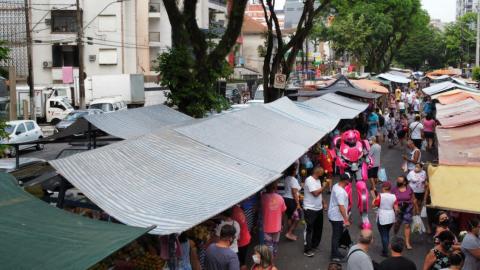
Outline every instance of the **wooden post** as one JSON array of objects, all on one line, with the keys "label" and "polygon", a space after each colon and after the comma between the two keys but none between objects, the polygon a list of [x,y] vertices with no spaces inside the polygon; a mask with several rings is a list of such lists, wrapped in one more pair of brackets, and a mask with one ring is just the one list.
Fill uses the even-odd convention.
[{"label": "wooden post", "polygon": [[9,119],[10,121],[15,120],[17,120],[17,104],[16,83],[16,71],[15,67],[10,67],[9,70],[9,93],[10,97],[9,110]]}]

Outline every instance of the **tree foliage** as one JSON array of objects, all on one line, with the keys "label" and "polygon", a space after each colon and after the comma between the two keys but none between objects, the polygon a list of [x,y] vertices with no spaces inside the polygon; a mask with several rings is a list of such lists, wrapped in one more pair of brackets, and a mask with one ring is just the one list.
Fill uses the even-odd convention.
[{"label": "tree foliage", "polygon": [[[4,42],[2,41],[0,41],[0,63],[7,59],[10,51],[8,47],[6,47]],[[8,137],[9,135],[5,130],[6,126],[6,122],[4,122],[8,119],[0,119],[0,139],[3,139]],[[6,145],[0,145],[0,156],[3,156],[7,147]]]},{"label": "tree foliage", "polygon": [[479,80],[480,82],[480,68],[479,66],[475,66],[472,70],[472,79],[478,82]]},{"label": "tree foliage", "polygon": [[263,74],[264,96],[265,103],[271,102],[279,98],[282,94],[282,89],[278,89],[273,87],[276,74],[281,73],[286,75],[288,79],[298,53],[302,49],[304,42],[311,30],[314,24],[314,19],[324,12],[332,0],[323,0],[319,1],[311,0],[304,0],[303,10],[296,28],[293,33],[286,40],[284,38],[274,6],[274,0],[260,0],[264,11],[264,15],[267,25],[266,48],[263,69]]},{"label": "tree foliage", "polygon": [[[428,22],[428,17],[425,12],[421,10],[421,5],[419,0],[384,0],[380,1],[362,0],[356,0],[346,1],[338,0],[333,3],[334,10],[333,14],[335,17],[330,27],[319,25],[320,31],[311,34],[319,34],[323,41],[331,41],[332,46],[338,55],[346,52],[353,56],[358,63],[366,66],[367,70],[378,73],[387,70],[398,51],[412,33],[416,28],[425,26]],[[323,24],[322,20],[317,23]]]},{"label": "tree foliage", "polygon": [[410,68],[414,70],[428,70],[446,67],[446,46],[443,33],[438,29],[430,25],[426,25],[415,30],[406,41],[399,51],[395,58],[396,62],[407,68]]},{"label": "tree foliage", "polygon": [[245,8],[248,0],[240,0],[232,1],[228,18],[228,23],[224,33],[219,39],[218,43],[212,46],[211,38],[198,27],[196,16],[196,9],[198,0],[184,0],[182,4],[183,9],[179,8],[179,3],[175,0],[163,0],[172,28],[172,48],[167,52],[159,56],[157,60],[158,64],[155,69],[161,73],[161,82],[170,88],[171,92],[167,97],[167,103],[178,107],[180,111],[195,117],[202,117],[211,110],[220,110],[227,107],[227,103],[217,90],[217,79],[227,77],[231,72],[225,59],[235,44],[241,30]]},{"label": "tree foliage", "polygon": [[447,25],[444,36],[446,49],[446,60],[449,65],[456,66],[461,66],[465,63],[472,63],[475,59],[476,37],[476,25],[477,17],[476,13],[467,13],[454,23]]}]

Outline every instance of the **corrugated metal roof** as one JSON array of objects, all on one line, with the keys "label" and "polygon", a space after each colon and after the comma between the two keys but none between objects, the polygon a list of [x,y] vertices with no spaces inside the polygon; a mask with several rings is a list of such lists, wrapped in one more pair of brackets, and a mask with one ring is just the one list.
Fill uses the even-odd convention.
[{"label": "corrugated metal roof", "polygon": [[479,92],[477,89],[473,88],[463,85],[451,82],[452,81],[447,81],[441,83],[435,84],[429,87],[425,88],[422,89],[423,92],[428,95],[433,95],[444,92],[454,89],[462,89],[464,90],[478,93]]},{"label": "corrugated metal roof", "polygon": [[331,93],[317,98],[306,101],[303,103],[313,108],[328,112],[334,113],[338,117],[342,119],[351,119],[357,116],[359,113],[364,111],[368,106],[368,104],[357,101],[335,94]]},{"label": "corrugated metal roof", "polygon": [[249,196],[280,176],[282,172],[336,125],[341,115],[345,116],[345,110],[352,118],[365,109],[368,105],[343,97],[335,100],[336,104],[322,99],[330,108],[307,104],[298,105],[285,98],[269,104],[253,106],[245,109],[215,116],[197,121],[187,121],[175,124],[149,134],[51,162],[53,167],[97,205],[111,215],[125,224],[144,227],[156,225],[155,233],[161,234],[178,233],[198,224]]},{"label": "corrugated metal roof", "polygon": [[157,225],[153,232],[159,234],[179,233],[211,217],[256,192],[265,185],[279,177],[277,173],[254,166],[246,162],[224,154],[212,148],[192,140],[172,130],[163,130],[155,133],[124,141],[63,159],[51,161],[52,166],[97,205],[111,215],[125,224],[142,227]]},{"label": "corrugated metal roof", "polygon": [[410,82],[411,80],[406,78],[403,76],[399,76],[387,73],[381,73],[383,74],[379,74],[377,77],[384,79],[388,81],[392,81],[393,82],[405,84]]},{"label": "corrugated metal roof", "polygon": [[77,120],[76,122],[63,131],[48,138],[51,139],[61,138],[88,131],[88,123],[92,124],[94,129],[96,128],[116,137],[126,139],[143,135],[151,132],[168,125],[174,124],[193,119],[193,118],[164,105],[156,105],[102,114],[89,115]]}]

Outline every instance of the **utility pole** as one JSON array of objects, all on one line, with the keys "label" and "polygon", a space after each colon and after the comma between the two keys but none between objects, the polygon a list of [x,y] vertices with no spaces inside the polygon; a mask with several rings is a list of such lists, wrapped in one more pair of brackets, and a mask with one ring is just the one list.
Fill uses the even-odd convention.
[{"label": "utility pole", "polygon": [[29,89],[30,119],[35,120],[36,120],[35,108],[34,99],[34,86],[33,73],[32,50],[32,42],[30,20],[30,13],[29,2],[28,0],[24,0],[25,9],[26,27],[27,48],[28,68],[27,83],[29,87]]},{"label": "utility pole", "polygon": [[81,12],[79,0],[76,0],[76,10],[77,32],[77,40],[78,52],[79,74],[79,103],[80,109],[84,109],[86,108],[85,101],[85,84],[84,69],[83,44],[82,40],[83,36],[83,31],[82,12]]},{"label": "utility pole", "polygon": [[476,43],[476,57],[475,66],[480,66],[480,44],[479,46],[480,40],[480,0],[478,0],[477,3],[477,24]]}]

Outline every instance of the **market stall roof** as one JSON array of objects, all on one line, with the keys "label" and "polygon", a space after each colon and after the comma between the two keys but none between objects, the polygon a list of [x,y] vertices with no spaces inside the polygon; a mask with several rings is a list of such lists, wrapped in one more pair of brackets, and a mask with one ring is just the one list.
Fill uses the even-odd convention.
[{"label": "market stall roof", "polygon": [[56,139],[70,136],[76,134],[87,132],[89,123],[92,125],[92,129],[98,129],[119,138],[126,139],[143,135],[168,125],[175,124],[194,119],[165,105],[155,105],[151,106],[138,108],[109,113],[89,115],[76,121],[63,131],[47,138],[46,140]]},{"label": "market stall roof", "polygon": [[437,133],[439,153],[439,164],[446,165],[473,166],[480,166],[480,123],[477,123],[454,128],[438,128]]},{"label": "market stall roof", "polygon": [[50,162],[56,170],[98,206],[117,219],[126,224],[144,227],[155,225],[154,233],[165,234],[182,232],[223,211],[261,189],[267,184],[279,178],[282,172],[336,126],[345,110],[355,116],[366,108],[368,104],[331,94],[313,100],[321,100],[321,105],[330,103],[331,107],[317,106],[317,103],[305,103],[300,106],[286,98],[267,104],[254,106],[190,123],[162,129],[143,136],[130,139],[94,150]]},{"label": "market stall roof", "polygon": [[385,80],[397,83],[406,84],[406,83],[410,83],[411,80],[406,78],[403,76],[399,76],[387,73],[383,73],[378,75],[377,76],[377,77]]},{"label": "market stall roof", "polygon": [[0,225],[1,237],[0,254],[2,269],[87,269],[112,253],[149,231],[151,228],[137,228],[94,220],[76,215],[51,206],[27,193],[15,184],[15,179],[8,174],[0,173]]},{"label": "market stall roof", "polygon": [[303,103],[312,107],[320,109],[335,114],[338,118],[343,119],[352,119],[365,110],[368,106],[368,104],[344,97],[337,94],[331,93],[332,94],[327,94],[318,98],[311,99]]},{"label": "market stall roof", "polygon": [[476,93],[480,93],[480,91],[477,89],[463,85],[455,83],[450,81],[445,81],[447,82],[438,83],[426,88],[421,89],[425,94],[430,96],[449,91],[451,90],[460,89]]},{"label": "market stall roof", "polygon": [[341,95],[345,95],[351,97],[361,98],[366,99],[376,99],[382,96],[380,94],[367,92],[363,90],[357,88],[347,87],[334,87],[329,89],[313,91],[299,91],[298,93],[289,95],[289,97],[299,97],[310,98],[319,97],[328,94],[333,93],[337,93]]},{"label": "market stall roof", "polygon": [[461,70],[457,69],[440,69],[438,70],[437,70],[430,72],[427,73],[427,76],[435,76],[448,75],[450,76],[461,75]]},{"label": "market stall roof", "polygon": [[459,102],[446,105],[437,105],[437,118],[440,123],[442,128],[448,128],[457,127],[470,124],[477,122],[480,122],[480,102],[472,99],[467,99]]},{"label": "market stall roof", "polygon": [[389,92],[388,88],[385,87],[381,85],[381,82],[374,80],[360,79],[362,80],[351,80],[352,84],[353,84],[358,88],[359,88],[368,92],[374,92],[382,94],[388,94]]},{"label": "market stall roof", "polygon": [[480,173],[480,167],[476,166],[452,166],[441,165],[437,166],[429,166],[428,172],[429,176],[429,184],[431,195],[431,206],[449,210],[473,213],[480,214],[480,208],[478,207],[480,204],[480,181],[478,181],[478,176]]},{"label": "market stall roof", "polygon": [[469,99],[473,99],[480,102],[480,93],[478,94],[477,94],[459,89],[458,90],[454,90],[433,96],[431,97],[438,100],[440,104],[445,105],[456,103],[465,100]]}]

